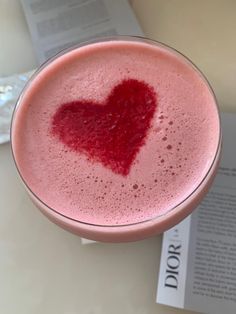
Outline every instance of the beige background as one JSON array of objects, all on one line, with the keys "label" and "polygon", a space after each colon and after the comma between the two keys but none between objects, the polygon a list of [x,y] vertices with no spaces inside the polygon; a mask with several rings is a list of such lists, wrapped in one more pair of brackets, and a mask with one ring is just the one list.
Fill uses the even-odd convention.
[{"label": "beige background", "polygon": [[[17,178],[10,155],[10,148],[8,144],[0,146],[0,303],[0,312],[4,314],[94,314],[116,314],[124,313],[147,314],[190,313],[155,304],[155,297],[161,245],[161,236],[135,243],[113,245],[109,244],[99,244],[82,246],[79,238],[64,231],[52,224],[36,210],[26,196]],[[173,46],[191,58],[207,76],[214,89],[222,109],[233,111],[236,107],[236,41],[235,37],[236,21],[236,0],[133,0],[132,5],[139,21],[147,36]],[[19,1],[15,0],[0,0],[0,76],[29,70],[35,67],[36,63],[30,38]]]}]

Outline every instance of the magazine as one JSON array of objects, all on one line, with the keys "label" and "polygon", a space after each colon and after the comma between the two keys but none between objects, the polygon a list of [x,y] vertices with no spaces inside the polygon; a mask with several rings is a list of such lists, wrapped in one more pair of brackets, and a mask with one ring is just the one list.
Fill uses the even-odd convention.
[{"label": "magazine", "polygon": [[142,36],[143,33],[137,21],[133,11],[127,0],[112,1],[108,0],[54,0],[50,1],[40,0],[21,0],[22,5],[31,35],[37,58],[40,64],[60,51],[77,44],[97,37],[101,37],[118,35],[133,35]]},{"label": "magazine", "polygon": [[183,308],[200,312],[212,314],[236,314],[236,147],[235,143],[236,135],[236,114],[222,113],[223,149],[221,164],[216,177],[214,183],[209,192],[195,211],[181,223],[164,233],[163,240],[156,301],[159,303],[179,308]]}]

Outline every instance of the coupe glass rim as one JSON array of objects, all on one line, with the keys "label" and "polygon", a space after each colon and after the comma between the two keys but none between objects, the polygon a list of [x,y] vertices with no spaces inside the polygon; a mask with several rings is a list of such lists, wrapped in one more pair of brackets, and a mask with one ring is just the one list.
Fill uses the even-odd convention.
[{"label": "coupe glass rim", "polygon": [[[55,214],[60,216],[64,219],[68,219],[69,221],[98,228],[100,227],[107,228],[119,228],[132,226],[146,224],[144,223],[158,221],[159,219],[171,214],[175,210],[182,205],[193,196],[206,180],[214,165],[221,149],[222,135],[221,121],[220,114],[219,105],[214,92],[209,82],[205,76],[199,68],[187,57],[176,49],[170,46],[158,41],[144,37],[139,36],[117,35],[118,36],[101,37],[97,38],[87,41],[79,43],[61,51],[51,58],[46,61],[36,70],[27,83],[23,89],[16,103],[13,113],[11,122],[10,135],[11,150],[14,162],[19,175],[23,183],[26,188],[36,199],[40,203]],[[205,83],[213,97],[215,105],[217,112],[219,127],[219,135],[218,142],[214,157],[210,166],[204,177],[194,190],[185,198],[179,203],[173,207],[163,214],[159,215],[140,221],[131,223],[114,225],[110,224],[98,224],[87,222],[72,218],[52,208],[42,201],[31,189],[23,177],[19,168],[15,157],[12,137],[14,120],[16,115],[17,110],[21,104],[21,99],[33,80],[46,66],[50,64],[55,60],[65,54],[81,47],[97,43],[107,42],[110,41],[128,41],[145,43],[157,46],[167,50],[175,54],[180,57],[192,67],[194,71],[196,71]]]}]

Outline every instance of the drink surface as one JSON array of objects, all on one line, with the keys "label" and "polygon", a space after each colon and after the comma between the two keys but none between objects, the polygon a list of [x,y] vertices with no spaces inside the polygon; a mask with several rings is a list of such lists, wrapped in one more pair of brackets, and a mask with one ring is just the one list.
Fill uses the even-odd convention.
[{"label": "drink surface", "polygon": [[111,41],[93,44],[79,48],[59,57],[39,72],[21,98],[20,106],[16,110],[12,131],[14,156],[22,177],[32,192],[44,203],[57,212],[70,218],[87,223],[102,225],[122,225],[135,223],[154,218],[164,214],[179,204],[193,192],[205,177],[214,159],[218,144],[220,130],[218,116],[214,98],[208,86],[197,71],[183,58],[161,47],[139,42]]}]

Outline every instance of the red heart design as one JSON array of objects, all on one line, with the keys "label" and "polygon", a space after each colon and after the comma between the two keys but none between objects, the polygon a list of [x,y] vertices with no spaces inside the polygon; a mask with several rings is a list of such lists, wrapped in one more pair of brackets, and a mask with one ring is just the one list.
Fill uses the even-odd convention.
[{"label": "red heart design", "polygon": [[80,100],[62,104],[53,116],[52,125],[52,133],[56,136],[66,145],[73,150],[87,155],[91,160],[100,162],[114,172],[124,176],[128,175],[132,164],[141,147],[144,143],[154,115],[157,105],[156,95],[153,88],[144,82],[132,79],[128,79],[115,86],[107,98],[103,103],[98,103],[88,100]]}]

